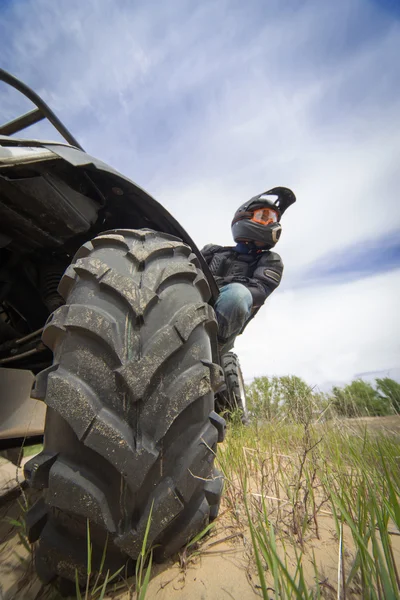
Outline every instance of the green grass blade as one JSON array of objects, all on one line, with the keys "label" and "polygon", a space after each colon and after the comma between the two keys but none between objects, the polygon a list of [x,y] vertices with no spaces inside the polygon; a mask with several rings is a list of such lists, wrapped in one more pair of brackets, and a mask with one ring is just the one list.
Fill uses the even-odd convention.
[{"label": "green grass blade", "polygon": [[31,548],[25,535],[20,532],[19,531],[18,536],[19,540],[22,545],[26,551],[30,554],[31,552]]},{"label": "green grass blade", "polygon": [[10,525],[11,525],[14,527],[25,529],[25,526],[23,522],[10,517],[4,517],[3,521]]},{"label": "green grass blade", "polygon": [[108,543],[108,533],[106,539],[106,541],[103,550],[101,561],[99,569],[99,573],[101,574],[103,570],[106,558]]},{"label": "green grass blade", "polygon": [[105,579],[101,589],[101,594],[100,592],[99,600],[103,600],[105,595],[107,586],[109,582],[109,571],[107,571]]},{"label": "green grass blade", "polygon": [[215,523],[213,522],[211,523],[210,523],[189,542],[188,543],[186,547],[187,548],[195,544],[203,538],[211,529],[215,527]]},{"label": "green grass blade", "polygon": [[153,555],[151,551],[149,558],[149,560],[144,579],[142,588],[140,592],[139,600],[144,600],[146,595],[149,582],[151,573]]},{"label": "green grass blade", "polygon": [[110,583],[124,570],[125,566],[124,564],[123,566],[119,568],[116,572],[114,572],[111,576],[109,575],[108,579],[108,583]]},{"label": "green grass blade", "polygon": [[87,521],[87,571],[89,578],[91,574],[92,564],[92,548],[90,534],[90,523],[88,518]]},{"label": "green grass blade", "polygon": [[136,575],[136,585],[137,595],[140,596],[142,589],[142,582],[144,565],[146,560],[147,554],[147,542],[151,524],[152,517],[152,513],[154,502],[153,500],[150,508],[149,515],[147,520],[145,532],[140,553],[138,558],[136,562],[136,569],[135,567]]},{"label": "green grass blade", "polygon": [[103,572],[106,557],[108,542],[108,535],[107,533],[106,541],[104,545],[103,550],[101,561],[94,585],[93,586],[93,590],[98,591],[98,584],[101,576]]},{"label": "green grass blade", "polygon": [[75,571],[75,580],[76,596],[77,600],[82,600],[82,597],[80,589],[78,572],[76,568]]},{"label": "green grass blade", "polygon": [[395,489],[392,482],[392,478],[388,471],[386,463],[382,455],[382,463],[385,474],[385,478],[388,488],[389,496],[384,498],[385,503],[397,528],[400,530],[400,505],[398,497],[398,493]]},{"label": "green grass blade", "polygon": [[264,600],[269,600],[268,592],[265,579],[263,566],[260,558],[256,536],[254,526],[250,515],[246,497],[244,499],[245,507],[248,519],[253,548],[255,556],[256,564],[261,586],[263,597]]},{"label": "green grass blade", "polygon": [[368,554],[368,549],[366,545],[364,540],[360,534],[352,517],[348,511],[342,500],[336,494],[332,493],[332,498],[336,504],[345,520],[347,524],[350,528],[359,546]]},{"label": "green grass blade", "polygon": [[373,531],[371,538],[373,548],[373,552],[376,566],[379,578],[383,588],[385,600],[397,600],[399,597],[398,591],[392,586],[389,573],[388,574],[387,566],[384,561],[375,533]]},{"label": "green grass blade", "polygon": [[152,512],[154,504],[154,500],[153,499],[150,509],[149,515],[147,520],[145,532],[141,551],[142,556],[144,557],[145,555],[146,550],[147,546],[147,542],[151,524],[152,516]]}]

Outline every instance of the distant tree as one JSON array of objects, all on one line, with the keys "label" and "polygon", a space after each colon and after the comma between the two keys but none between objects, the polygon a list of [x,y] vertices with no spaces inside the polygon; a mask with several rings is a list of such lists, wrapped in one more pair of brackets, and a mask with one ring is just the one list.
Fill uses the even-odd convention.
[{"label": "distant tree", "polygon": [[390,378],[376,379],[376,387],[360,378],[343,387],[334,386],[330,394],[322,394],[312,388],[301,378],[293,375],[277,377],[256,377],[250,385],[246,386],[248,409],[256,418],[270,420],[278,418],[304,424],[309,423],[318,416],[322,415],[327,419],[332,412],[348,418],[366,416],[382,416],[391,414],[395,411],[400,413],[400,384]]},{"label": "distant tree", "polygon": [[287,418],[292,421],[305,424],[312,419],[314,408],[314,400],[312,388],[302,379],[296,376],[283,376],[279,378],[279,392],[281,404]]},{"label": "distant tree", "polygon": [[388,377],[380,379],[376,379],[377,390],[380,397],[382,401],[385,401],[391,404],[394,410],[398,413],[400,413],[400,384],[394,380]]},{"label": "distant tree", "polygon": [[311,420],[320,405],[320,395],[313,392],[306,382],[297,376],[285,376],[269,378],[265,377],[256,377],[253,381],[247,388],[247,395],[248,407],[250,411],[255,417],[270,420],[277,418],[286,418],[289,420],[300,423],[305,423]]},{"label": "distant tree", "polygon": [[336,414],[340,416],[348,417],[352,417],[359,416],[357,406],[354,401],[345,390],[335,385],[332,390],[332,400],[331,404]]},{"label": "distant tree", "polygon": [[256,377],[253,381],[247,388],[247,402],[249,411],[256,417],[271,420],[279,415],[279,398],[277,392],[277,387],[278,377],[269,378],[263,375],[262,377]]},{"label": "distant tree", "polygon": [[342,416],[350,417],[371,416],[381,416],[391,414],[392,410],[390,401],[385,397],[380,396],[377,390],[368,382],[358,379],[341,388],[337,387],[333,387],[332,394],[332,405],[336,413]]}]

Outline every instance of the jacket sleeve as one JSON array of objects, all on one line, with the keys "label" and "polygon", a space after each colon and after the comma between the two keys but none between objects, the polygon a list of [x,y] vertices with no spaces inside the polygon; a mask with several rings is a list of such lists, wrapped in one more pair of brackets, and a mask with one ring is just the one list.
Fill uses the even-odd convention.
[{"label": "jacket sleeve", "polygon": [[280,257],[277,253],[269,252],[262,255],[256,267],[252,277],[248,281],[247,285],[253,297],[253,308],[260,307],[271,293],[279,286],[281,280],[284,266]]},{"label": "jacket sleeve", "polygon": [[222,246],[211,244],[207,244],[201,251],[201,253],[206,261],[208,265],[209,265],[215,253],[222,249]]}]

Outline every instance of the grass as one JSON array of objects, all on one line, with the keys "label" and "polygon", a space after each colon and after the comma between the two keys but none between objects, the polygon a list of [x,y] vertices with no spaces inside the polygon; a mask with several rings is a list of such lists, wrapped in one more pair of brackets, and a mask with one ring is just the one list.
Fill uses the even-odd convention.
[{"label": "grass", "polygon": [[[225,476],[224,504],[235,526],[250,543],[251,561],[259,581],[258,587],[263,598],[310,600],[323,598],[348,600],[356,598],[375,600],[400,599],[400,580],[396,557],[397,549],[393,541],[400,541],[400,438],[382,433],[369,433],[368,429],[339,422],[292,424],[284,422],[254,423],[247,427],[241,426],[240,415],[235,415],[231,422],[226,440],[219,452],[217,461]],[[152,550],[147,548],[147,533],[136,566],[135,598],[144,600],[150,580],[152,564]],[[191,540],[180,554],[180,567],[185,570],[190,558],[202,555],[202,543],[207,533],[215,527],[212,523]],[[103,598],[110,577],[108,572],[100,585],[91,586],[91,593],[77,598]],[[334,550],[334,559],[324,554],[326,547]],[[88,558],[90,554],[90,534],[88,530]],[[88,561],[88,583],[90,579],[91,567]],[[150,514],[146,533],[150,528]]]},{"label": "grass", "polygon": [[32,444],[34,445],[30,445],[24,446],[23,451],[23,457],[26,458],[33,456],[40,453],[43,449],[43,444]]},{"label": "grass", "polygon": [[[87,523],[87,550],[86,583],[82,591],[78,570],[75,575],[75,587],[77,600],[103,600],[106,593],[111,591],[110,584],[115,580],[120,582],[117,587],[113,586],[112,592],[121,591],[128,591],[130,600],[145,600],[148,590],[152,568],[154,547],[148,546],[148,539],[151,523],[153,507],[152,503],[147,522],[140,553],[136,562],[134,584],[133,589],[130,582],[122,577],[123,566],[113,574],[108,571],[104,574],[104,568],[107,552],[107,543],[104,547],[101,562],[95,573],[92,567],[92,549],[89,520]],[[187,543],[180,553],[180,568],[185,571],[189,559],[200,554],[198,548],[201,541],[214,527],[214,523],[210,523]]]},{"label": "grass", "polygon": [[[238,526],[245,529],[251,541],[252,553],[263,598],[362,598],[374,600],[400,598],[400,581],[393,540],[397,541],[400,530],[400,441],[398,437],[375,433],[370,435],[367,429],[343,427],[343,421],[301,425],[273,422],[242,427],[234,419],[217,460],[226,478],[225,495],[232,517]],[[336,566],[325,574],[324,547],[336,546]]]},{"label": "grass", "polygon": [[[152,565],[153,549],[147,547],[148,536],[150,528],[152,516],[153,504],[152,504],[147,522],[144,536],[140,554],[136,562],[136,594],[137,600],[144,600],[149,583]],[[145,569],[146,562],[148,567]]]},{"label": "grass", "polygon": [[[400,437],[383,431],[374,426],[372,431],[353,420],[296,424],[285,421],[255,422],[246,427],[241,426],[240,415],[235,415],[229,425],[227,438],[218,451],[217,464],[225,476],[222,528],[228,518],[244,542],[245,551],[249,552],[252,580],[257,580],[258,593],[265,599],[336,599],[351,600],[358,598],[375,600],[400,599],[399,559],[400,555]],[[107,543],[104,548],[100,568],[93,569],[89,525],[87,532],[86,583],[81,590],[77,574],[76,597],[80,600],[100,600],[110,593],[126,590],[131,598],[143,600],[148,596],[152,567],[153,549],[148,547],[148,534],[151,522],[150,513],[133,583],[124,579],[122,572],[111,573],[105,570]],[[194,560],[207,554],[207,549],[220,541],[209,543],[208,532],[213,536],[217,521],[195,536],[180,553],[180,568],[184,572]],[[21,504],[21,518],[7,521],[15,527],[21,544],[27,547],[24,516],[26,506]]]},{"label": "grass", "polygon": [[[108,539],[104,547],[100,564],[96,572],[92,568],[92,546],[90,532],[90,524],[88,519],[87,524],[87,554],[86,577],[86,584],[83,591],[80,582],[80,577],[77,569],[75,575],[75,587],[77,600],[103,600],[106,593],[110,591],[110,584],[116,580],[118,584],[113,586],[113,592],[124,589],[130,592],[131,587],[128,581],[124,580],[122,573],[125,567],[124,565],[112,574],[108,570],[104,573],[107,553]],[[152,504],[147,521],[144,536],[140,553],[136,562],[135,579],[135,600],[145,600],[150,579],[152,566],[153,548],[148,546],[148,537],[151,524],[153,505]],[[131,599],[133,594],[129,594]]]},{"label": "grass", "polygon": [[10,525],[15,528],[20,543],[24,548],[30,555],[31,547],[29,543],[28,538],[26,527],[26,522],[25,517],[27,509],[27,505],[22,502],[18,498],[17,502],[20,510],[20,516],[16,518],[5,516],[3,520]]}]

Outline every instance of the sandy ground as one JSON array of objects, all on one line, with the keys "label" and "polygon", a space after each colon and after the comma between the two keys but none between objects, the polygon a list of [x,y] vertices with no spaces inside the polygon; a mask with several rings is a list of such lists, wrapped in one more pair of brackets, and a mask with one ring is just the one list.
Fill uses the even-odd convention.
[{"label": "sandy ground", "polygon": [[350,427],[357,426],[363,429],[367,427],[369,432],[383,432],[390,435],[390,434],[399,435],[400,433],[400,415],[391,415],[393,416],[375,417],[365,417],[354,419],[348,419],[343,421]]},{"label": "sandy ground", "polygon": [[[224,599],[237,598],[248,600],[259,597],[259,593],[256,587],[258,580],[243,538],[240,533],[229,527],[228,520],[223,517],[216,524],[215,530],[201,545],[198,550],[188,556],[181,555],[180,561],[158,566],[155,569],[148,590],[148,597],[163,600],[175,599],[180,600]],[[121,594],[120,599],[127,600],[127,594]]]},{"label": "sandy ground", "polygon": [[[177,560],[153,567],[151,579],[146,597],[150,599],[165,600],[213,600],[228,599],[251,600],[262,596],[251,550],[249,533],[233,525],[229,515],[223,510],[212,533],[192,552],[182,553]],[[16,499],[10,499],[0,510],[0,600],[20,599],[27,600],[55,600],[60,597],[49,587],[43,587],[35,575],[30,554],[18,534],[19,528],[7,521],[20,518],[21,510]],[[332,518],[328,514],[320,522],[320,540],[314,538],[306,541],[303,565],[306,579],[311,589],[315,581],[315,573],[313,562],[314,555],[320,576],[319,581],[324,582],[325,598],[337,598],[332,590],[337,588],[338,542]],[[131,600],[135,598],[133,581],[127,583],[132,586],[118,592],[112,592],[106,597],[121,600]],[[344,534],[345,557],[350,558],[354,548],[349,530],[345,529]],[[400,536],[393,538],[395,556],[400,566]],[[290,564],[295,565],[295,558],[290,550],[286,555]],[[272,581],[266,579],[271,588],[271,599],[275,598],[272,586]],[[348,598],[360,598],[359,594],[353,593]]]},{"label": "sandy ground", "polygon": [[[220,514],[212,531],[199,545],[190,551],[181,553],[177,560],[153,567],[147,598],[161,600],[217,600],[227,598],[246,600],[262,597],[252,552],[249,532],[237,524],[223,502]],[[30,550],[23,543],[22,529],[18,525],[23,513],[24,497],[9,492],[15,485],[16,467],[0,458],[0,480],[3,484],[3,493],[8,488],[8,496],[0,496],[0,600],[22,599],[27,600],[55,600],[60,597],[50,587],[44,588],[35,575]],[[333,590],[337,588],[338,566],[338,539],[332,517],[328,513],[319,517],[319,540],[314,537],[305,540],[303,563],[306,580],[310,587],[315,583],[315,570],[312,562],[315,557],[319,573],[319,580],[324,582],[324,598],[336,598]],[[400,433],[400,417],[383,417],[385,418],[352,420],[351,427],[367,425],[369,429],[381,428],[396,433]],[[354,549],[350,532],[345,527],[344,532],[345,559],[349,562]],[[133,580],[130,589],[110,594],[106,597],[121,600],[135,599]],[[397,564],[400,565],[400,535],[393,535],[392,540]],[[286,554],[289,564],[295,564],[295,558],[290,552]],[[31,505],[35,500],[35,495],[29,492],[28,501]],[[361,598],[356,592],[348,598]],[[272,586],[272,582],[267,576],[267,583]],[[275,598],[272,588],[270,598]]]},{"label": "sandy ground", "polygon": [[[222,516],[217,522],[213,531],[199,547],[190,552],[181,554],[177,560],[153,567],[151,580],[146,597],[160,600],[189,600],[236,598],[247,600],[260,597],[257,587],[258,580],[244,538],[241,532],[233,529],[226,517]],[[12,497],[0,507],[0,600],[20,599],[31,600],[52,600],[58,596],[49,588],[44,588],[34,573],[30,552],[24,546],[19,535],[20,528],[14,524],[20,520],[23,511],[20,506],[24,501],[21,497],[17,500]],[[113,593],[106,597],[127,600],[134,597],[134,586],[132,581],[132,590]]]}]

